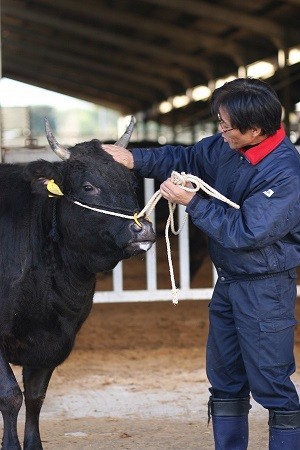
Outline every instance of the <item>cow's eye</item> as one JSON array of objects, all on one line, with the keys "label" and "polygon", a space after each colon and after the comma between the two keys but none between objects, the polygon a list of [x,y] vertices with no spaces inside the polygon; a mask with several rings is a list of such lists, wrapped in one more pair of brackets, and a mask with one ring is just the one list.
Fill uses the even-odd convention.
[{"label": "cow's eye", "polygon": [[94,188],[91,184],[87,183],[83,185],[83,187],[84,191],[88,192],[94,190]]}]

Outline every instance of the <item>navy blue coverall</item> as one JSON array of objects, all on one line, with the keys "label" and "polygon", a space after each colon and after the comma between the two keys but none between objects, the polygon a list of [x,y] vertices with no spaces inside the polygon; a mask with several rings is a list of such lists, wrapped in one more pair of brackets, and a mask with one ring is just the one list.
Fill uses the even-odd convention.
[{"label": "navy blue coverall", "polygon": [[296,389],[290,378],[296,367],[293,354],[295,317],[294,310],[296,295],[296,269],[300,262],[300,156],[281,128],[274,136],[269,137],[258,145],[246,151],[232,150],[219,134],[204,139],[190,147],[168,145],[153,149],[133,149],[134,168],[140,175],[164,181],[174,171],[190,173],[199,177],[230,199],[241,206],[239,211],[216,199],[202,197],[201,192],[196,194],[186,208],[194,224],[208,235],[210,256],[217,269],[219,276],[210,305],[210,328],[207,346],[207,373],[211,386],[212,395],[216,398],[246,398],[251,393],[254,399],[265,408],[282,411],[299,410],[299,400]]}]

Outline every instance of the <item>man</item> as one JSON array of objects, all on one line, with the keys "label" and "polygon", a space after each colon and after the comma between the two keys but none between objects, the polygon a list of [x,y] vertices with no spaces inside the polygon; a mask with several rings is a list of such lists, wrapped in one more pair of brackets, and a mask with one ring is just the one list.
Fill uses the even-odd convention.
[{"label": "man", "polygon": [[[205,139],[188,148],[167,145],[156,149],[133,149],[132,152],[111,146],[104,147],[118,161],[135,170],[144,177],[153,177],[163,181],[159,190],[167,200],[184,205],[194,224],[208,235],[210,254],[219,274],[210,305],[210,328],[207,345],[207,373],[210,384],[209,414],[212,418],[216,450],[245,450],[248,444],[248,418],[250,393],[255,400],[269,411],[270,450],[288,449],[300,450],[300,406],[296,389],[290,378],[295,369],[293,350],[294,342],[296,283],[296,268],[300,262],[300,156],[285,134],[281,121],[282,108],[277,96],[268,84],[260,80],[245,78],[232,81],[214,91],[211,101],[212,113],[218,117],[220,133]],[[170,181],[171,170],[182,171],[198,176],[224,195],[240,205],[240,209],[235,209],[217,199],[201,197],[201,193],[187,192]]]}]

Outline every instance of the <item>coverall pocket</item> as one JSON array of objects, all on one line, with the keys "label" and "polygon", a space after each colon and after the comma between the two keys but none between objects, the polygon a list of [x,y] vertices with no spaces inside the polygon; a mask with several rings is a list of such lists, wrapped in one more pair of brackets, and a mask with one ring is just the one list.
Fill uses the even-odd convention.
[{"label": "coverall pocket", "polygon": [[273,371],[275,376],[283,370],[287,370],[287,366],[294,365],[294,328],[298,322],[293,318],[273,318],[266,320],[260,320],[259,323],[260,328],[259,349],[259,366],[262,368],[267,368]]}]

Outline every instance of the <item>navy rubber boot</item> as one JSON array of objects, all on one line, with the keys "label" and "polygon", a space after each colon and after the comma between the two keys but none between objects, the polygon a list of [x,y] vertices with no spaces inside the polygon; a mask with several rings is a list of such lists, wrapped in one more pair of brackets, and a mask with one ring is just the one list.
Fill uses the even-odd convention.
[{"label": "navy rubber boot", "polygon": [[300,450],[300,410],[296,411],[269,411],[269,423],[270,427],[269,436],[269,450]]},{"label": "navy rubber boot", "polygon": [[269,450],[300,450],[300,428],[294,429],[287,429],[271,428],[270,431]]},{"label": "navy rubber boot", "polygon": [[248,446],[249,433],[248,418],[249,411],[251,407],[249,400],[249,398],[229,399],[217,399],[211,397],[209,403],[209,419],[212,415],[213,430],[215,445],[215,450],[247,450]]},{"label": "navy rubber boot", "polygon": [[249,435],[248,422],[248,417],[246,416],[227,417],[217,416],[212,416],[214,438],[215,444],[215,450],[246,450],[248,447],[248,439]]}]

